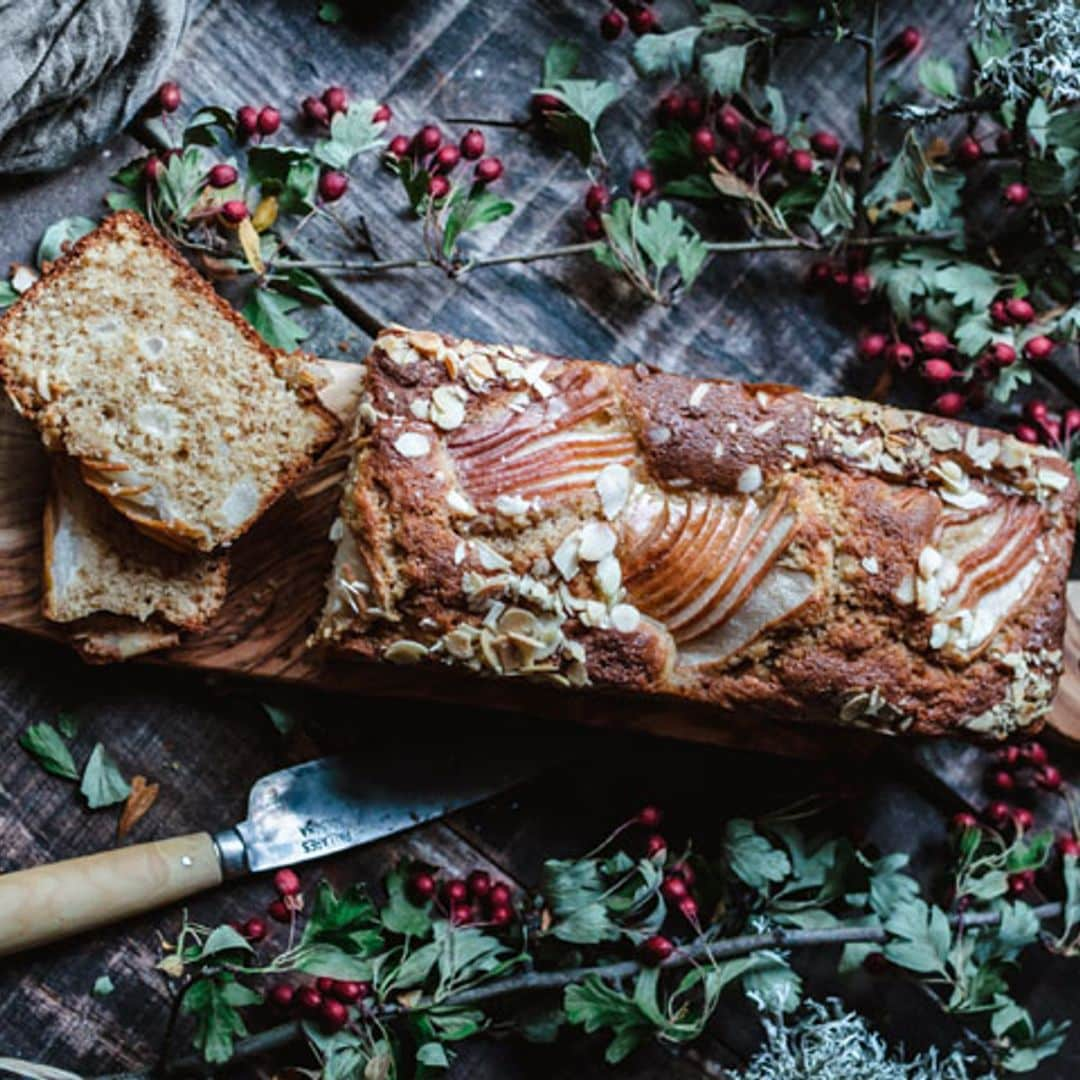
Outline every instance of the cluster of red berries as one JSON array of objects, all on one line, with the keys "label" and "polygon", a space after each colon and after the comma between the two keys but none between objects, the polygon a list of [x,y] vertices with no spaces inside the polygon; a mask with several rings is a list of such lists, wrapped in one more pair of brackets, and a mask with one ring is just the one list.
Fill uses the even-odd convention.
[{"label": "cluster of red berries", "polygon": [[1027,401],[1023,408],[1023,418],[1015,430],[1016,437],[1022,441],[1033,444],[1040,443],[1057,448],[1062,451],[1068,451],[1074,437],[1080,430],[1080,408],[1069,408],[1060,415],[1052,415],[1046,402],[1038,399]]},{"label": "cluster of red berries", "polygon": [[275,107],[267,104],[258,109],[252,105],[244,105],[237,109],[235,118],[238,136],[243,139],[271,136],[279,130],[281,123],[281,112]]},{"label": "cluster of red berries", "polygon": [[314,983],[298,986],[286,983],[279,983],[270,988],[265,995],[266,1003],[281,1013],[301,1019],[317,1021],[324,1032],[331,1034],[344,1028],[349,1023],[351,1006],[360,1006],[373,993],[372,983],[365,981],[343,980],[320,977]]},{"label": "cluster of red berries", "polygon": [[273,881],[278,896],[268,907],[268,914],[276,921],[289,924],[295,917],[296,913],[303,909],[303,902],[301,882],[295,871],[285,868],[276,872]]},{"label": "cluster of red berries", "polygon": [[429,173],[428,194],[434,200],[444,199],[451,191],[450,174],[463,162],[475,162],[473,169],[473,182],[482,186],[496,181],[504,174],[503,162],[496,156],[485,156],[486,142],[483,134],[476,128],[468,129],[457,143],[445,141],[443,133],[437,125],[430,123],[423,126],[411,137],[401,134],[394,136],[387,145],[386,156],[392,162],[410,158]]},{"label": "cluster of red berries", "polygon": [[635,35],[639,36],[660,31],[660,23],[655,13],[649,5],[652,0],[615,0],[614,5],[606,11],[599,21],[599,30],[603,39],[610,42],[616,40],[628,26]]},{"label": "cluster of red berries", "polygon": [[[1060,770],[1052,764],[1045,746],[1036,740],[1004,747],[997,752],[994,764],[987,770],[986,779],[987,787],[996,797],[984,810],[985,821],[994,828],[1002,829],[1011,823],[1019,833],[1034,827],[1034,815],[1029,807],[1018,804],[1017,799],[1028,797],[1039,790],[1056,794],[1062,792],[1064,782]],[[1028,870],[1009,875],[1008,885],[1011,895],[1020,896],[1035,884],[1035,872]],[[952,820],[953,829],[960,833],[979,828],[979,821],[972,813],[960,812]],[[1080,855],[1080,842],[1071,834],[1064,834],[1057,840],[1057,848],[1062,855]],[[963,907],[966,898],[960,897],[957,902]]]},{"label": "cluster of red berries", "polygon": [[437,882],[438,871],[434,869],[417,869],[407,881],[407,891],[411,900],[420,906],[436,900],[454,925],[478,924],[501,928],[510,925],[515,919],[514,899],[510,885],[493,880],[486,870],[474,869],[463,878],[455,878],[445,881],[440,889]]},{"label": "cluster of red berries", "polygon": [[[971,132],[958,140],[954,147],[953,156],[962,169],[974,166],[984,159],[984,151],[981,143]],[[1003,186],[1001,194],[1002,200],[1007,207],[1022,208],[1030,202],[1031,191],[1028,185],[1019,181],[1013,181]],[[1012,144],[1012,135],[1008,130],[1001,130],[996,137],[996,144],[999,152],[1008,152]]]}]

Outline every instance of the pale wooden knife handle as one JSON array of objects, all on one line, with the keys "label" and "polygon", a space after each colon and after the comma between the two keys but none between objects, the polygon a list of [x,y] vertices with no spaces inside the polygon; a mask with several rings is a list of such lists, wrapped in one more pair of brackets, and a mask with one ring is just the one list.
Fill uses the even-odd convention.
[{"label": "pale wooden knife handle", "polygon": [[137,845],[7,874],[0,876],[0,957],[102,926],[170,903],[222,882],[222,873],[217,852],[209,833],[200,833]]}]

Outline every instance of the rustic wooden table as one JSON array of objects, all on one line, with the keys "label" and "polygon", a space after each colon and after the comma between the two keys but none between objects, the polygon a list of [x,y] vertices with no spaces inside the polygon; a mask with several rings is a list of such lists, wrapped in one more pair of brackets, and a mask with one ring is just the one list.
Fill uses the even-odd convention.
[{"label": "rustic wooden table", "polygon": [[[8,635],[0,665],[0,872],[102,849],[114,843],[115,816],[84,812],[69,785],[44,773],[15,744],[28,724],[74,710],[83,721],[79,745],[105,741],[127,774],[143,773],[161,783],[161,797],[131,839],[142,840],[228,824],[242,817],[249,783],[268,770],[344,745],[414,754],[429,730],[452,731],[479,756],[493,722],[537,741],[552,733],[526,716],[485,716],[464,709],[282,692],[266,684],[214,681],[144,665],[89,670],[62,647]],[[669,835],[707,846],[726,816],[769,809],[810,791],[845,791],[845,816],[863,836],[884,848],[908,850],[924,872],[941,853],[947,817],[964,803],[983,805],[979,784],[987,752],[946,742],[920,748],[889,744],[855,769],[841,756],[809,762],[688,745],[642,736],[569,729],[566,765],[468,812],[304,871],[374,882],[401,856],[419,857],[455,871],[481,865],[517,883],[535,882],[542,857],[575,853],[647,800],[666,806]],[[863,388],[851,364],[851,329],[829,319],[799,285],[805,266],[798,258],[772,255],[717,261],[682,305],[672,310],[644,305],[584,261],[501,267],[452,281],[435,272],[414,272],[367,282],[336,282],[334,307],[307,314],[314,352],[360,360],[377,325],[396,320],[491,340],[525,341],[551,351],[626,362],[640,358],[673,370],[791,382],[820,393]],[[393,104],[395,130],[411,130],[428,118],[522,115],[545,45],[559,35],[593,42],[599,7],[566,0],[415,0],[394,5],[362,5],[338,27],[317,22],[313,0],[253,4],[221,0],[202,14],[172,66],[189,105],[274,102],[290,118],[299,99],[333,82]],[[152,1061],[165,1024],[166,992],[154,970],[159,937],[175,933],[180,912],[168,911],[0,964],[0,1052],[95,1075]],[[493,131],[494,149],[505,160],[517,212],[482,235],[484,245],[526,250],[574,241],[583,179],[576,162],[517,133]],[[28,261],[46,224],[72,213],[100,214],[108,174],[140,148],[123,134],[60,176],[9,183],[0,190],[4,260]],[[585,1077],[609,1073],[594,1042],[578,1039],[543,1048],[494,1039],[465,1047],[452,1077]],[[911,1048],[952,1040],[954,1028],[904,984],[859,976],[842,985],[825,975],[815,993],[838,992]],[[624,1076],[705,1077],[748,1056],[761,1034],[749,1012],[735,1004],[691,1053],[643,1050],[619,1070]],[[856,57],[824,44],[785,62],[791,102],[812,103],[816,120],[852,125]],[[354,183],[345,210],[363,216],[384,258],[408,255],[416,241],[390,180],[370,169],[371,182]],[[884,32],[916,20],[943,51],[962,48],[966,4],[890,4]],[[1080,1014],[1065,964],[1046,958],[1024,975],[1026,1000],[1036,1017]],[[249,881],[224,888],[190,905],[201,922],[261,912],[270,898],[267,882]],[[637,87],[608,121],[614,158],[632,164],[631,123],[660,91]],[[626,75],[621,48],[588,50],[585,66],[596,77]],[[1080,1047],[1073,1037],[1040,1077],[1071,1077],[1080,1074]],[[301,733],[282,738],[260,704],[271,701],[297,716]],[[328,231],[307,237],[304,250],[324,257],[343,252]],[[107,972],[116,988],[109,997],[92,996],[93,982]],[[1066,772],[1077,777],[1080,758],[1062,749]]]}]

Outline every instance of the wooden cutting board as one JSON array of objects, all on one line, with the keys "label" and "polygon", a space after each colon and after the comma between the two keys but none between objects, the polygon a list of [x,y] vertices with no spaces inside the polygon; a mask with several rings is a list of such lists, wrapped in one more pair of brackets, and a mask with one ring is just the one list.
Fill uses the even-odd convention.
[{"label": "wooden cutting board", "polygon": [[[152,659],[173,666],[302,684],[321,690],[452,703],[487,710],[513,710],[561,720],[636,730],[800,757],[822,757],[839,751],[861,753],[873,748],[875,737],[860,733],[719,718],[713,709],[682,702],[628,700],[602,694],[580,695],[519,680],[484,680],[450,669],[417,669],[334,660],[307,650],[305,643],[323,604],[324,584],[333,551],[327,535],[336,514],[346,454],[341,445],[332,449],[305,480],[285,496],[233,547],[229,597],[207,632]],[[16,414],[5,398],[0,406],[0,626],[63,642],[64,628],[45,621],[40,612],[41,514],[47,479],[47,461],[35,430]],[[1080,582],[1070,584],[1066,675],[1050,723],[1065,736],[1080,740],[1080,677],[1076,671],[1080,647]],[[321,393],[326,404],[344,419],[352,415],[363,369],[361,365],[326,361],[331,380]]]}]

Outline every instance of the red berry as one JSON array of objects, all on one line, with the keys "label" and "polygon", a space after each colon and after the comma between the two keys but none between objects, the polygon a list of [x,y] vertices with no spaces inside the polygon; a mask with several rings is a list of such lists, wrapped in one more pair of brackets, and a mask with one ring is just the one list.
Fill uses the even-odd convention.
[{"label": "red berry", "polygon": [[721,107],[717,120],[720,130],[729,138],[736,138],[741,130],[743,122],[742,114],[730,104],[726,104]]},{"label": "red berry", "polygon": [[963,831],[977,828],[978,824],[977,820],[974,815],[968,812],[959,812],[952,817],[952,828],[957,831]]},{"label": "red berry", "polygon": [[826,261],[816,261],[811,266],[808,275],[808,284],[814,287],[822,287],[831,282],[832,274],[832,266]]},{"label": "red berry", "polygon": [[688,96],[683,103],[682,114],[682,120],[689,127],[694,127],[701,123],[705,115],[705,102],[701,97],[695,96]]},{"label": "red berry", "polygon": [[1061,443],[1061,426],[1060,421],[1056,418],[1050,418],[1043,425],[1043,430],[1049,442],[1056,444]]},{"label": "red berry", "polygon": [[684,861],[680,861],[670,868],[670,873],[681,877],[686,882],[687,886],[692,886],[696,879],[696,874],[691,865]]},{"label": "red berry", "polygon": [[986,815],[989,821],[996,825],[1001,825],[1008,821],[1011,815],[1011,811],[1009,805],[1001,800],[990,803],[986,810]]},{"label": "red berry", "polygon": [[1063,857],[1080,857],[1080,842],[1073,835],[1064,834],[1057,839],[1056,844],[1057,849]]},{"label": "red berry", "polygon": [[208,175],[208,181],[210,185],[215,188],[224,188],[229,186],[236,181],[238,174],[236,168],[230,164],[220,163],[211,168]]},{"label": "red berry", "polygon": [[592,184],[587,188],[584,200],[585,207],[591,214],[598,214],[607,208],[611,199],[607,188],[601,184]]},{"label": "red berry", "polygon": [[221,207],[221,215],[228,223],[237,224],[248,217],[248,209],[245,202],[238,199],[226,201]]},{"label": "red berry", "polygon": [[680,876],[673,875],[665,877],[660,890],[665,899],[672,903],[675,903],[688,895],[688,889],[685,880]]},{"label": "red berry", "polygon": [[1030,195],[1030,190],[1027,185],[1020,182],[1014,182],[1009,184],[1003,189],[1002,196],[1006,204],[1016,207],[1022,207],[1029,201]]},{"label": "red berry", "polygon": [[990,306],[989,311],[992,321],[999,326],[1006,325],[1009,321],[1004,300],[994,300]]},{"label": "red berry", "polygon": [[961,139],[957,145],[956,150],[957,159],[963,164],[968,165],[974,164],[980,160],[982,156],[982,148],[978,141],[973,137],[969,135]]},{"label": "red berry", "polygon": [[1062,787],[1063,781],[1062,775],[1059,769],[1055,766],[1047,764],[1043,767],[1036,777],[1037,783],[1048,791],[1057,791]]},{"label": "red berry", "polygon": [[997,760],[1007,767],[1012,768],[1016,766],[1020,760],[1021,752],[1018,746],[1013,745],[1000,748],[997,752],[996,755]]},{"label": "red berry", "polygon": [[291,985],[282,983],[271,987],[266,996],[266,1002],[278,1010],[289,1011],[293,1004],[295,991]]},{"label": "red berry", "polygon": [[959,392],[946,392],[933,401],[933,409],[940,415],[947,417],[956,417],[962,412],[965,404],[965,397]]},{"label": "red berry", "polygon": [[346,112],[348,108],[348,93],[343,87],[337,86],[331,86],[324,91],[322,97],[322,101],[331,115],[342,112]]},{"label": "red berry", "polygon": [[298,895],[301,891],[301,881],[293,869],[285,868],[276,872],[273,880],[274,886],[279,895],[283,897]]},{"label": "red berry", "polygon": [[687,921],[693,924],[697,923],[699,912],[698,905],[695,899],[691,896],[687,895],[678,902],[678,908],[680,912]]},{"label": "red berry", "polygon": [[1006,792],[1011,791],[1015,788],[1015,780],[1010,772],[1003,770],[999,770],[991,775],[990,780],[991,786],[1000,791]]},{"label": "red berry", "polygon": [[913,336],[917,337],[930,330],[930,326],[928,320],[922,316],[916,316],[910,321],[909,328],[910,332]]},{"label": "red berry", "polygon": [[470,128],[462,137],[459,145],[462,157],[468,160],[478,160],[484,153],[486,144],[483,134],[475,128]]},{"label": "red berry", "polygon": [[1016,896],[1021,895],[1034,885],[1034,872],[1029,870],[1009,875],[1008,880],[1008,887],[1010,894]]},{"label": "red berry", "polygon": [[637,37],[654,32],[658,30],[658,21],[653,11],[647,7],[640,7],[632,10],[629,14],[629,25],[631,30]]},{"label": "red berry", "polygon": [[317,1015],[322,1004],[322,996],[314,986],[303,986],[294,994],[294,1002],[297,1009],[302,1015],[313,1017]]},{"label": "red berry", "polygon": [[885,334],[875,332],[864,335],[860,340],[858,346],[859,355],[865,360],[869,361],[878,359],[885,351],[888,343]]},{"label": "red berry", "polygon": [[1032,812],[1025,808],[1021,807],[1015,809],[1013,813],[1013,819],[1018,829],[1023,831],[1030,830],[1034,824],[1034,818]]},{"label": "red berry", "polygon": [[641,808],[635,816],[635,822],[644,827],[654,829],[660,825],[663,819],[663,811],[657,806],[650,804]]},{"label": "red berry", "polygon": [[684,97],[678,92],[673,90],[666,93],[659,99],[656,110],[658,121],[663,127],[669,127],[682,120],[684,108]]},{"label": "red berry", "polygon": [[513,913],[511,907],[500,904],[491,906],[489,917],[489,922],[496,927],[500,927],[508,925],[513,921]]},{"label": "red berry", "polygon": [[353,1004],[370,994],[372,988],[371,983],[364,981],[342,980],[333,980],[329,992],[336,1000],[345,1004]]},{"label": "red berry", "polygon": [[372,122],[377,123],[388,123],[392,118],[392,111],[390,106],[386,103],[382,103],[377,106],[372,115]]},{"label": "red berry", "polygon": [[281,898],[275,900],[268,905],[267,911],[271,918],[280,923],[289,923],[292,919],[292,912]]},{"label": "red berry", "polygon": [[910,345],[903,342],[892,342],[885,349],[886,360],[901,370],[909,368],[914,362],[914,352]]},{"label": "red berry", "polygon": [[256,916],[249,919],[244,923],[241,932],[248,941],[253,943],[257,943],[265,939],[270,929],[264,919]]},{"label": "red berry", "polygon": [[473,921],[474,917],[474,909],[469,903],[457,903],[451,908],[450,917],[451,922],[455,925],[464,925]]},{"label": "red berry", "polygon": [[865,956],[862,963],[863,968],[871,975],[880,975],[886,973],[890,967],[890,963],[882,953],[878,952],[873,952]]},{"label": "red berry", "polygon": [[324,102],[313,96],[307,96],[301,103],[301,111],[305,120],[312,125],[325,125],[329,123],[330,113]]},{"label": "red berry", "polygon": [[623,14],[613,7],[602,16],[599,24],[600,32],[603,38],[608,41],[614,41],[620,36],[626,25],[626,20]]},{"label": "red berry", "polygon": [[470,896],[474,899],[482,899],[489,894],[491,887],[491,881],[490,876],[486,871],[477,869],[473,871],[468,875],[467,884]]},{"label": "red berry", "polygon": [[691,135],[691,148],[694,154],[701,158],[707,158],[713,155],[716,149],[716,138],[712,130],[707,127],[698,127]]},{"label": "red berry", "polygon": [[391,139],[387,147],[387,153],[393,157],[399,159],[403,158],[409,153],[410,147],[410,141],[407,136],[399,134]]},{"label": "red berry", "polygon": [[168,113],[173,113],[179,108],[182,102],[182,95],[179,85],[172,81],[167,81],[159,87],[157,95],[158,104],[162,111]]},{"label": "red berry", "polygon": [[742,161],[742,151],[738,146],[730,145],[723,149],[721,157],[725,167],[731,171],[734,171]]},{"label": "red berry", "polygon": [[143,175],[149,183],[156,183],[164,170],[165,166],[162,160],[156,156],[152,156],[147,158],[143,166]]},{"label": "red berry", "polygon": [[647,838],[646,845],[646,854],[651,858],[667,850],[667,841],[661,834],[652,834]]},{"label": "red berry", "polygon": [[932,383],[943,384],[948,382],[957,375],[949,361],[938,358],[926,360],[922,369],[925,378]]},{"label": "red berry", "polygon": [[1024,744],[1021,748],[1021,753],[1025,760],[1036,766],[1043,766],[1047,764],[1049,760],[1048,754],[1043,744],[1037,741],[1032,740]]},{"label": "red berry", "polygon": [[408,892],[415,903],[420,904],[426,903],[434,896],[436,889],[436,883],[434,877],[429,873],[421,871],[412,875],[408,884]]},{"label": "red berry", "polygon": [[443,175],[434,175],[429,178],[427,189],[429,196],[434,200],[438,200],[446,197],[450,191],[450,183]]},{"label": "red berry", "polygon": [[831,271],[830,280],[831,285],[838,291],[844,291],[850,286],[851,276],[847,271],[841,268],[838,268]]},{"label": "red berry", "polygon": [[322,1002],[319,1012],[319,1022],[323,1031],[330,1034],[340,1030],[348,1023],[348,1010],[342,1002],[332,999],[327,999]]},{"label": "red berry", "polygon": [[797,149],[790,154],[790,166],[795,173],[806,175],[812,173],[814,164],[812,156],[810,152],[804,149]]},{"label": "red berry", "polygon": [[766,126],[758,126],[754,130],[751,136],[751,141],[755,148],[763,151],[767,149],[774,139],[774,133],[770,127]]},{"label": "red berry", "polygon": [[324,202],[334,202],[344,195],[348,187],[349,178],[344,172],[336,171],[327,171],[320,176],[318,187],[319,195]]},{"label": "red berry", "polygon": [[441,147],[434,156],[432,164],[432,168],[445,172],[448,172],[457,166],[461,158],[460,150],[456,145],[448,144]]},{"label": "red berry", "polygon": [[898,34],[893,43],[893,51],[900,57],[909,55],[918,49],[922,43],[922,35],[918,28],[912,26],[908,26]]},{"label": "red berry", "polygon": [[782,136],[777,136],[772,139],[768,145],[766,153],[768,158],[779,165],[787,160],[789,152],[789,144],[787,139]]},{"label": "red berry", "polygon": [[425,155],[433,153],[440,147],[442,140],[442,135],[440,130],[436,125],[430,124],[422,127],[417,133],[414,140],[414,146],[419,153]]},{"label": "red berry", "polygon": [[1007,300],[1005,304],[1005,311],[1008,318],[1013,324],[1028,324],[1035,318],[1035,311],[1030,302],[1023,298],[1015,297]]},{"label": "red berry", "polygon": [[1005,367],[1016,361],[1016,351],[1010,344],[1003,342],[995,342],[990,346],[989,355],[993,363],[999,367]]},{"label": "red berry", "polygon": [[946,335],[939,331],[931,330],[922,334],[918,340],[920,350],[925,356],[937,357],[946,355],[953,348],[952,344]]},{"label": "red berry", "polygon": [[[1030,420],[1038,424],[1045,423],[1049,415],[1049,411],[1046,402],[1038,399],[1034,399],[1025,403],[1023,410],[1024,415]],[[1027,747],[1025,747],[1024,754],[1031,760]],[[1027,746],[1034,746],[1040,744],[1032,743]]]},{"label": "red berry", "polygon": [[535,93],[530,100],[530,111],[535,120],[544,120],[549,114],[565,112],[566,107],[563,101],[558,97],[549,93]]},{"label": "red berry", "polygon": [[258,129],[258,111],[252,105],[246,105],[239,108],[236,113],[236,119],[237,127],[241,135],[248,136],[255,134]]},{"label": "red berry", "polygon": [[444,901],[449,907],[458,904],[463,904],[467,901],[468,893],[468,887],[466,882],[462,879],[453,879],[446,882],[443,888],[443,897]]},{"label": "red berry", "polygon": [[640,948],[641,961],[648,966],[657,966],[670,957],[674,951],[674,944],[667,938],[659,934],[651,936],[644,941]]},{"label": "red berry", "polygon": [[329,977],[318,977],[315,984],[320,994],[327,994],[334,988],[335,980]]},{"label": "red berry", "polygon": [[501,882],[497,882],[492,885],[488,894],[488,901],[492,907],[511,906],[512,894],[509,886]]},{"label": "red berry", "polygon": [[820,157],[829,158],[835,157],[838,153],[840,148],[840,142],[836,135],[827,131],[819,131],[812,135],[810,140],[812,151]]},{"label": "red berry", "polygon": [[476,182],[486,184],[498,180],[503,174],[504,168],[500,159],[496,157],[486,157],[477,162],[474,171]]},{"label": "red berry", "polygon": [[864,304],[871,298],[873,290],[873,281],[869,274],[863,271],[857,271],[850,276],[849,286],[853,300],[857,303]]},{"label": "red berry", "polygon": [[1037,430],[1029,424],[1022,423],[1017,425],[1015,433],[1016,438],[1022,442],[1034,445],[1039,442],[1039,434]]},{"label": "red berry", "polygon": [[1036,363],[1046,360],[1054,350],[1055,344],[1051,339],[1044,335],[1038,335],[1028,340],[1024,346],[1024,353],[1027,360]]},{"label": "red berry", "polygon": [[638,168],[633,171],[630,178],[630,189],[634,196],[640,198],[646,198],[653,194],[656,188],[656,183],[654,175],[648,168]]},{"label": "red berry", "polygon": [[1078,430],[1080,430],[1080,409],[1076,408],[1069,408],[1064,415],[1064,433],[1067,438],[1072,436]]},{"label": "red berry", "polygon": [[601,219],[594,215],[589,215],[584,220],[582,226],[582,231],[587,240],[599,240],[603,238],[605,233],[604,227]]},{"label": "red berry", "polygon": [[258,111],[257,120],[257,128],[260,134],[267,136],[274,134],[280,127],[281,118],[279,110],[271,106],[267,105]]}]

